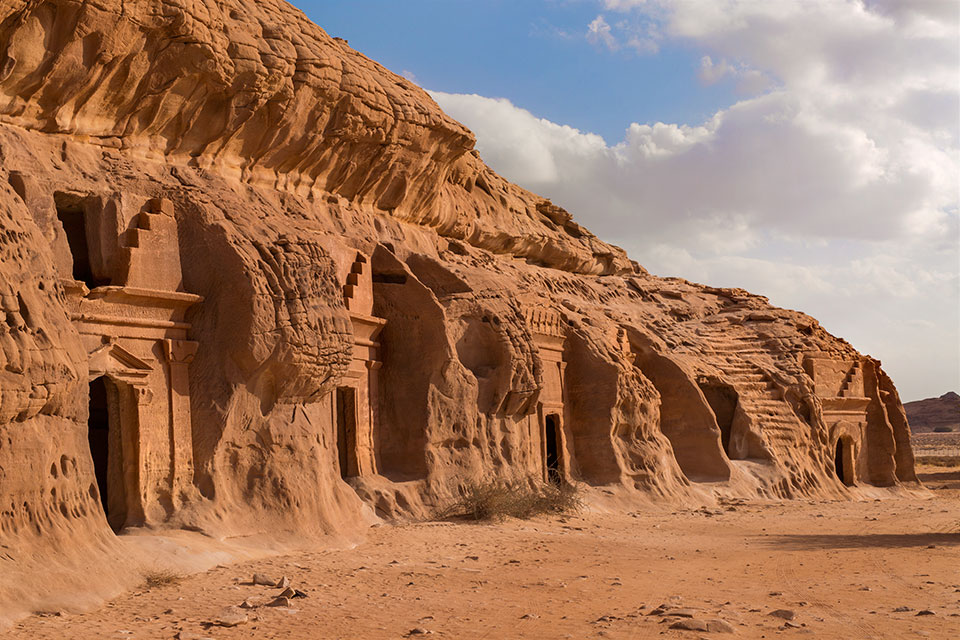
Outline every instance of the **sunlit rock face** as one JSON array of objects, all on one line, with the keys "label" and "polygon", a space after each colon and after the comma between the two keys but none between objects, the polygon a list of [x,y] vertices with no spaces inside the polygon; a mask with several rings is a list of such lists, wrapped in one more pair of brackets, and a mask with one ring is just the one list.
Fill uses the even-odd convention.
[{"label": "sunlit rock face", "polygon": [[[127,585],[137,569],[115,532],[187,529],[218,538],[282,539],[352,534],[380,518],[425,516],[482,477],[579,483],[591,497],[709,502],[719,495],[776,498],[865,496],[916,481],[905,416],[895,388],[879,365],[799,312],[776,309],[759,295],[655,277],[574,222],[568,212],[496,175],[478,158],[471,133],[445,115],[423,91],[329,36],[286,2],[235,0],[6,2],[0,5],[0,569],[0,608],[10,619],[81,590],[93,599]],[[107,562],[116,570],[91,581],[91,568]]]}]

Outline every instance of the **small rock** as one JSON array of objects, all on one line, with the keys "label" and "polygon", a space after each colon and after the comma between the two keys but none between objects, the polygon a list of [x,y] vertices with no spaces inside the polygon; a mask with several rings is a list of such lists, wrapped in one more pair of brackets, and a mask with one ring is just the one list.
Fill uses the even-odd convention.
[{"label": "small rock", "polygon": [[239,606],[243,609],[252,609],[265,605],[266,599],[262,597],[255,597],[246,598]]},{"label": "small rock", "polygon": [[294,589],[294,593],[292,597],[295,598],[305,598],[309,596],[304,592],[298,589]]},{"label": "small rock", "polygon": [[274,599],[274,600],[267,604],[267,606],[272,607],[290,607],[290,599],[286,597],[281,596]]},{"label": "small rock", "polygon": [[677,621],[670,625],[669,629],[678,629],[696,631],[701,631],[705,632],[709,631],[708,625],[706,621],[694,618],[686,618]]},{"label": "small rock", "polygon": [[226,627],[233,627],[245,623],[249,620],[248,614],[237,607],[232,606],[224,609],[220,614],[214,624]]},{"label": "small rock", "polygon": [[798,624],[790,621],[786,621],[783,626],[783,628],[801,628],[801,625]]},{"label": "small rock", "polygon": [[918,616],[930,616],[935,615],[935,612],[931,610],[921,610],[915,615]]},{"label": "small rock", "polygon": [[784,594],[780,591],[770,591],[768,595],[772,597],[780,596]]},{"label": "small rock", "polygon": [[434,632],[421,627],[411,629],[406,635],[408,636],[423,635],[430,635]]},{"label": "small rock", "polygon": [[697,614],[696,610],[688,608],[679,608],[677,609],[671,609],[662,614],[665,617],[669,617],[692,618]]},{"label": "small rock", "polygon": [[296,590],[288,586],[279,594],[278,598],[279,597],[283,597],[290,598],[295,597]]},{"label": "small rock", "polygon": [[706,619],[707,631],[713,633],[735,633],[734,627],[725,621],[720,619]]},{"label": "small rock", "polygon": [[900,606],[895,608],[893,611],[896,612],[907,612],[912,611],[914,610],[910,607],[906,606]]},{"label": "small rock", "polygon": [[264,575],[265,574],[254,573],[252,579],[252,584],[257,585],[274,587],[277,583],[277,580]]},{"label": "small rock", "polygon": [[795,618],[795,612],[791,610],[783,609],[778,609],[770,612],[768,615],[785,620],[790,621]]},{"label": "small rock", "polygon": [[285,576],[275,583],[276,588],[287,589],[290,585],[290,580]]}]

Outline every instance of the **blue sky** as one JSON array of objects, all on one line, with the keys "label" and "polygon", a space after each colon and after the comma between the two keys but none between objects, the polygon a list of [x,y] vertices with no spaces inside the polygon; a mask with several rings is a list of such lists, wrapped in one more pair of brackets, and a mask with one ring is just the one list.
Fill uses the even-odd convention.
[{"label": "blue sky", "polygon": [[735,99],[731,84],[704,86],[696,80],[701,54],[682,43],[666,43],[656,55],[639,55],[631,48],[613,52],[590,43],[582,36],[587,26],[597,15],[602,3],[525,0],[432,0],[399,2],[395,0],[302,0],[296,5],[331,35],[347,39],[352,47],[397,73],[411,72],[422,87],[450,93],[474,93],[490,97],[501,97],[544,118],[598,134],[610,142],[619,142],[630,123],[665,121],[698,124]]},{"label": "blue sky", "polygon": [[960,389],[960,120],[960,3],[937,0],[820,0],[814,1],[684,0],[301,0],[297,5],[330,34],[347,39],[352,47],[427,89],[442,108],[473,131],[483,160],[506,178],[554,200],[602,238],[620,246],[653,273],[722,286],[739,286],[769,297],[774,305],[806,311],[862,352],[882,360],[906,401]]}]

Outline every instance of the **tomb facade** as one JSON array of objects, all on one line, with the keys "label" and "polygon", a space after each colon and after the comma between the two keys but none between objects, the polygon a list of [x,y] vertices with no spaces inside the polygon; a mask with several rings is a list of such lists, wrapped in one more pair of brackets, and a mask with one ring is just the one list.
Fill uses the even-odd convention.
[{"label": "tomb facade", "polygon": [[159,523],[171,515],[193,490],[193,455],[189,369],[199,344],[191,339],[186,313],[201,297],[182,291],[177,225],[171,201],[154,198],[131,217],[124,230],[114,237],[103,230],[124,228],[123,205],[107,200],[84,198],[82,207],[71,209],[58,205],[59,232],[64,234],[68,250],[60,254],[61,283],[66,294],[66,306],[87,353],[91,396],[90,429],[107,433],[90,438],[102,505],[112,528],[118,531],[126,526]]},{"label": "tomb facade", "polygon": [[540,456],[543,461],[543,479],[554,484],[563,483],[571,477],[571,453],[572,443],[565,433],[565,384],[567,364],[563,357],[567,330],[559,312],[544,307],[528,306],[524,310],[525,319],[531,332],[536,350],[542,364],[542,384],[536,405],[536,420],[539,434]]},{"label": "tomb facade", "polygon": [[823,419],[828,431],[828,438],[833,456],[835,476],[847,485],[853,485],[860,479],[869,479],[868,462],[865,445],[869,420],[868,411],[871,400],[866,393],[864,375],[864,363],[858,359],[837,359],[818,354],[806,354],[803,359],[803,368],[813,381],[815,393],[821,402]]},{"label": "tomb facade", "polygon": [[379,372],[381,368],[379,337],[387,321],[373,315],[374,300],[372,272],[369,256],[359,251],[344,249],[337,254],[343,293],[343,302],[349,314],[353,335],[353,344],[350,364],[334,396],[331,406],[333,412],[332,420],[335,427],[341,477],[346,478],[377,474],[375,434],[379,423]]}]

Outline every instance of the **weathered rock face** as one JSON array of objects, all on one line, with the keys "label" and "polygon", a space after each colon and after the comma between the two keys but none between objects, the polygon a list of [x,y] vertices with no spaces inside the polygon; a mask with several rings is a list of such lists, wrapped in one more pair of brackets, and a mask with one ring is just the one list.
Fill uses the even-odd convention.
[{"label": "weathered rock face", "polygon": [[444,115],[424,92],[328,36],[286,3],[274,0],[48,1],[7,0],[0,4],[0,570],[0,609],[14,616],[83,582],[85,568],[109,559],[119,569],[101,593],[123,583],[124,550],[112,532],[146,527],[195,529],[217,537],[348,532],[382,517],[424,515],[479,477],[530,477],[581,483],[625,498],[708,501],[721,494],[779,498],[863,495],[916,480],[905,415],[893,384],[878,365],[801,313],[773,308],[760,296],[653,276],[575,223],[567,212],[499,177],[478,159],[470,132]]},{"label": "weathered rock face", "polygon": [[960,395],[954,392],[948,392],[938,397],[905,403],[904,407],[912,432],[917,433],[929,432],[939,429],[944,431],[951,430],[956,431],[960,430]]}]

